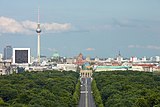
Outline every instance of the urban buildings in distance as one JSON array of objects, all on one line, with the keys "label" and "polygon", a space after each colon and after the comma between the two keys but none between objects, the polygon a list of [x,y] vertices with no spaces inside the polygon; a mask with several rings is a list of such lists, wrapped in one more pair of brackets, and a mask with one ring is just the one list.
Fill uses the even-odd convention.
[{"label": "urban buildings in distance", "polygon": [[[36,57],[31,56],[32,52],[29,48],[14,48],[12,49],[12,46],[6,46],[4,50],[5,50],[3,56],[1,53],[0,56],[0,75],[6,75],[15,72],[17,73],[27,71],[42,71],[49,70],[70,71],[78,71],[83,70],[83,74],[83,77],[87,75],[91,76],[92,72],[89,71],[91,70],[95,72],[106,71],[110,71],[117,70],[115,71],[122,70],[142,71],[149,72],[160,71],[160,56],[156,56],[150,57],[151,58],[145,57],[139,58],[135,56],[129,58],[125,58],[119,53],[116,57],[112,58],[101,58],[97,57],[91,58],[89,55],[85,56],[81,53],[76,56],[70,57],[65,57],[61,56],[58,52],[54,52],[52,56],[51,57],[41,56],[40,55],[40,60]],[[87,72],[87,74],[84,73],[85,72]],[[11,49],[12,51],[10,54]],[[37,65],[38,60],[39,62]]]}]

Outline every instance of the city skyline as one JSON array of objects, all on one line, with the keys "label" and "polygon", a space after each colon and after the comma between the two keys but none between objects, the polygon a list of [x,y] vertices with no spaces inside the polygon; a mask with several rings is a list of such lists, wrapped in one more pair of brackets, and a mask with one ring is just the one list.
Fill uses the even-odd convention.
[{"label": "city skyline", "polygon": [[157,11],[160,9],[159,5],[160,1],[157,0],[153,1],[149,0],[149,1],[142,0],[138,1],[132,1],[122,0],[118,1],[112,0],[107,1],[105,0],[99,1],[93,0],[87,1],[83,0],[79,1],[69,0],[58,1],[54,0],[42,1],[43,0],[35,1],[30,0],[26,1],[15,0],[17,1],[2,0],[0,6],[0,53],[3,53],[3,48],[8,45],[12,45],[13,47],[24,48],[31,48],[31,52],[34,57],[37,53],[37,36],[36,32],[37,18],[37,11],[38,5],[40,8],[40,22],[42,26],[41,47],[42,45],[41,51],[42,55],[52,56],[53,52],[58,51],[61,56],[74,56],[82,53],[85,55],[105,57],[113,57],[117,55],[120,50],[121,54],[126,57],[136,56],[140,57],[145,56],[153,56],[160,55],[160,46],[159,42],[160,36],[160,15]]}]

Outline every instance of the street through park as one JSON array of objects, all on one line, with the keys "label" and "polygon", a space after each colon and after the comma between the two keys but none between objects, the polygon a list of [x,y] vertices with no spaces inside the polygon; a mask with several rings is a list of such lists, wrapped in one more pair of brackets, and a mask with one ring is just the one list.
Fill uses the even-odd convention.
[{"label": "street through park", "polygon": [[81,95],[80,93],[80,99],[78,107],[96,107],[93,96],[92,97],[91,83],[91,78],[81,78],[81,93],[80,91]]}]

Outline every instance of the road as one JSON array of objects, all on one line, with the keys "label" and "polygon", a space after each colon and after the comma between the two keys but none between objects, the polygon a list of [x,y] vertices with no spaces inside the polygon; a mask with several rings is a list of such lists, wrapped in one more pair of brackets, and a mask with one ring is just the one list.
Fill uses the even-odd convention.
[{"label": "road", "polygon": [[96,107],[94,101],[91,91],[91,78],[82,78],[81,81],[81,90],[80,99],[78,107]]}]

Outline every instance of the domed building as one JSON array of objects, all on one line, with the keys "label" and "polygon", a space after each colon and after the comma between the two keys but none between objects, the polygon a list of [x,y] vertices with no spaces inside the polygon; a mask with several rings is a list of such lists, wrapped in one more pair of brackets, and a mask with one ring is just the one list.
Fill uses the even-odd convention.
[{"label": "domed building", "polygon": [[51,58],[53,62],[58,62],[60,60],[60,56],[58,52],[54,52],[52,58]]},{"label": "domed building", "polygon": [[56,53],[53,53],[53,59],[58,59],[60,56],[58,52],[54,52]]}]

